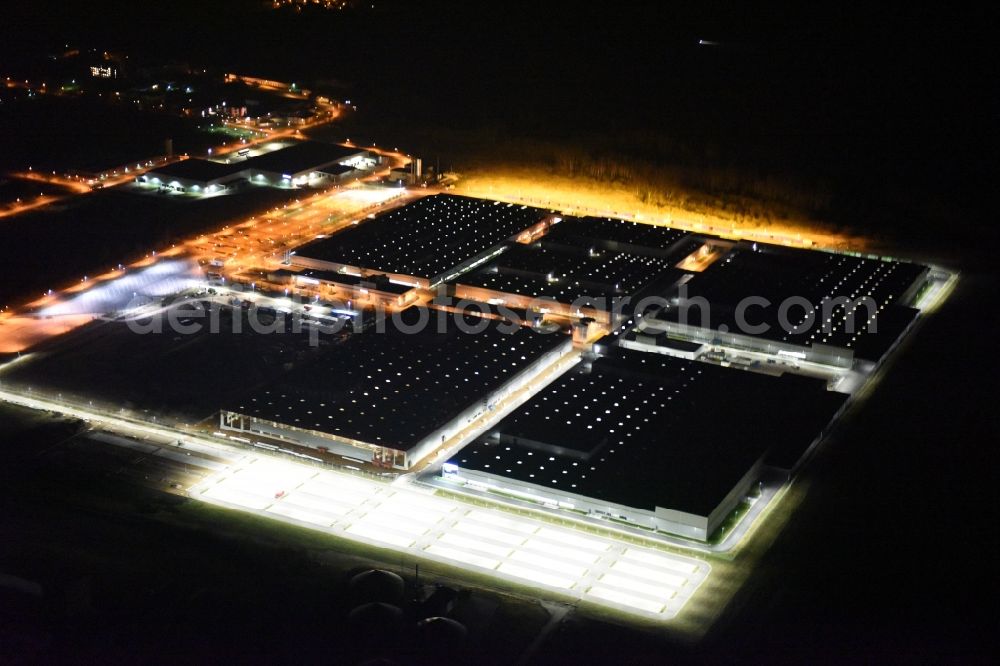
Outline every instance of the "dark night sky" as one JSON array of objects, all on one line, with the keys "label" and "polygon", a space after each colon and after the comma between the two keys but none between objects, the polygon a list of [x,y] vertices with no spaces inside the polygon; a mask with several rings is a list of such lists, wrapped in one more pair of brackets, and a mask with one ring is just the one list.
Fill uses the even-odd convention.
[{"label": "dark night sky", "polygon": [[[46,11],[45,2],[18,5],[8,25],[22,27],[1,49],[23,55],[63,41],[236,70],[267,73],[284,80],[336,79],[363,108],[364,127],[386,141],[451,157],[448,137],[436,135],[422,144],[413,128],[489,130],[493,136],[548,140],[682,168],[726,168],[803,187],[833,189],[833,204],[815,212],[838,223],[880,226],[876,219],[898,217],[874,233],[909,231],[900,219],[919,219],[928,210],[949,214],[968,231],[988,231],[976,212],[989,189],[987,135],[997,119],[992,91],[997,63],[988,14],[902,5],[894,9],[849,3],[799,3],[795,6],[706,3],[488,3],[384,0],[373,9],[300,15],[267,11],[256,1],[182,2],[166,3],[87,2]],[[719,46],[698,46],[698,39],[718,42]]]}]

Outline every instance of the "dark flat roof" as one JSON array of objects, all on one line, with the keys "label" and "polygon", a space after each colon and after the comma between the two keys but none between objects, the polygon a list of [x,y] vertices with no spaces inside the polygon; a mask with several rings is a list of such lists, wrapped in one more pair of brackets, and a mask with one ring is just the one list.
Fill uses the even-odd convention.
[{"label": "dark flat roof", "polygon": [[847,396],[827,391],[823,381],[797,376],[774,377],[651,353],[616,348],[612,354],[569,371],[503,420],[493,431],[461,450],[450,461],[456,465],[531,484],[650,511],[657,506],[708,516],[770,447],[800,442],[803,449],[820,433]]},{"label": "dark flat roof", "polygon": [[614,299],[638,295],[646,289],[666,289],[685,274],[673,266],[691,251],[694,237],[681,230],[610,218],[564,217],[538,241],[529,245],[516,244],[480,269],[457,278],[457,282],[503,292],[608,310],[615,309]]},{"label": "dark flat roof", "polygon": [[639,254],[597,246],[587,248],[550,244],[545,239],[529,245],[516,244],[481,269],[458,277],[456,282],[532,297],[549,298],[565,303],[602,300],[608,305],[602,309],[611,309],[611,298],[635,294],[654,281],[672,284],[684,274],[673,268],[674,260],[668,257]]},{"label": "dark flat roof", "polygon": [[408,205],[385,212],[374,218],[298,249],[298,256],[358,267],[425,278],[433,278],[500,244],[540,221],[549,213],[544,209],[447,194],[424,197]]},{"label": "dark flat roof", "polygon": [[605,247],[623,249],[639,250],[643,248],[652,251],[669,251],[680,241],[690,237],[687,232],[673,228],[611,218],[585,217],[566,217],[549,231],[545,238],[548,242],[566,244],[581,247]]},{"label": "dark flat roof", "polygon": [[[871,360],[879,360],[917,314],[916,310],[899,303],[900,299],[927,269],[917,264],[742,242],[727,255],[693,277],[686,285],[687,298],[705,298],[709,305],[709,325],[714,331],[725,325],[731,333],[740,331],[735,315],[737,306],[743,299],[752,296],[766,298],[772,305],[768,307],[751,307],[745,318],[752,324],[766,324],[770,330],[759,334],[761,338],[806,346],[816,343],[853,349],[856,355]],[[858,307],[854,315],[854,332],[848,332],[848,313],[843,305],[833,310],[828,332],[821,331],[820,321],[799,330],[785,331],[778,317],[780,304],[791,297],[805,298],[816,310],[818,319],[824,298],[845,297],[852,300],[870,297],[877,309],[874,327],[868,324],[868,308]],[[804,308],[795,305],[787,314],[791,324],[800,324],[804,318]],[[682,311],[674,306],[659,313],[656,317],[678,322]],[[692,307],[687,318],[689,324],[701,324],[700,310]]]},{"label": "dark flat roof", "polygon": [[195,181],[206,182],[225,177],[243,170],[246,163],[232,164],[224,164],[196,158],[190,158],[159,167],[147,172],[148,177],[173,178],[182,178]]},{"label": "dark flat roof", "polygon": [[253,157],[238,164],[243,168],[291,175],[310,170],[322,170],[319,168],[367,151],[357,148],[349,148],[337,145],[313,141],[304,141],[285,148]]},{"label": "dark flat roof", "polygon": [[354,334],[348,340],[262,390],[258,390],[226,406],[228,410],[305,429],[317,431],[407,451],[470,406],[478,403],[538,358],[567,339],[562,333],[542,334],[523,327],[514,327],[467,316],[468,327],[487,326],[480,332],[463,332],[448,315],[443,333],[437,333],[437,312],[431,312],[430,324],[419,332],[407,333],[387,322],[385,331]]}]

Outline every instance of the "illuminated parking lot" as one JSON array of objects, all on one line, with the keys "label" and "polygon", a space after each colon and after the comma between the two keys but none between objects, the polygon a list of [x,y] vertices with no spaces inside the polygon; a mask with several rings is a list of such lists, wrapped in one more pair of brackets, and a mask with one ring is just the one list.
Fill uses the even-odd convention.
[{"label": "illuminated parking lot", "polygon": [[560,593],[638,615],[665,620],[675,617],[711,570],[707,562],[666,553],[500,511],[471,506],[410,487],[391,485],[342,473],[250,455],[190,489],[192,496],[214,504],[253,512],[377,546],[388,547],[415,555]]}]

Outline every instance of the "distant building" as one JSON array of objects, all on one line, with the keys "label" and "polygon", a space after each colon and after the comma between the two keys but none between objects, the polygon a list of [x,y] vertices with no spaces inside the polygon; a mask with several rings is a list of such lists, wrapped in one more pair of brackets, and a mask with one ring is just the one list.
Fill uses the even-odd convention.
[{"label": "distant building", "polygon": [[228,189],[246,181],[246,175],[239,169],[242,165],[229,165],[198,159],[187,159],[156,168],[139,177],[139,181],[155,186],[169,188],[177,191],[209,193]]},{"label": "distant building", "polygon": [[156,168],[137,178],[140,183],[169,188],[181,192],[213,192],[230,188],[244,182],[281,187],[315,186],[330,182],[345,182],[365,174],[378,164],[379,158],[365,150],[311,141],[306,141],[275,151],[229,164],[194,158]]},{"label": "distant building", "polygon": [[312,141],[304,141],[286,148],[254,157],[240,164],[250,181],[276,185],[305,185],[319,180],[340,179],[351,172],[341,169],[348,166],[358,172],[368,170],[377,165],[379,159],[365,150]]},{"label": "distant building", "polygon": [[422,162],[420,158],[413,158],[410,163],[402,166],[393,167],[390,171],[389,176],[389,180],[406,184],[415,184],[421,182],[423,177],[422,168]]}]

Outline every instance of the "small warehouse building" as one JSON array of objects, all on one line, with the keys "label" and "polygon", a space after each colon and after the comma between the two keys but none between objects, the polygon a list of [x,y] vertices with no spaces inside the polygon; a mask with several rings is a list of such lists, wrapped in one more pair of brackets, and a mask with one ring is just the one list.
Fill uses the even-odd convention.
[{"label": "small warehouse building", "polygon": [[223,164],[199,159],[187,159],[163,166],[139,176],[137,180],[144,184],[171,189],[180,192],[192,192],[211,193],[233,188],[244,182],[246,178],[242,171],[242,165]]},{"label": "small warehouse building", "polygon": [[362,149],[353,148],[313,141],[305,141],[286,148],[251,158],[240,164],[250,182],[282,186],[292,186],[314,184],[318,181],[334,179],[339,180],[352,173],[370,169],[378,164],[379,158]]},{"label": "small warehouse building", "polygon": [[135,180],[141,184],[168,188],[178,192],[206,194],[230,189],[247,182],[258,185],[284,187],[320,186],[331,183],[343,183],[362,176],[379,164],[380,158],[366,150],[313,141],[303,141],[284,148],[231,163],[225,163],[195,158],[182,160],[149,171]]}]

